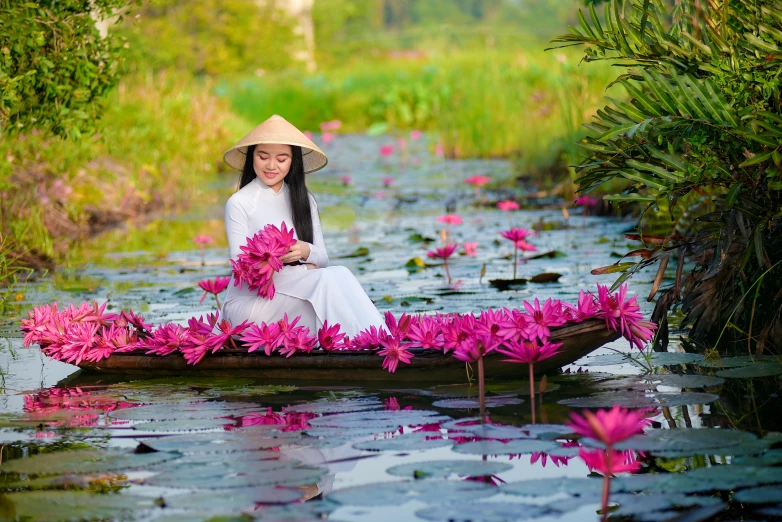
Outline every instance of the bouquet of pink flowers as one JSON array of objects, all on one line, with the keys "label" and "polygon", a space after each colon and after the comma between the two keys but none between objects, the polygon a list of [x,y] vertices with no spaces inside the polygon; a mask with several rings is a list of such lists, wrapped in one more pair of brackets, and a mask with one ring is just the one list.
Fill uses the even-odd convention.
[{"label": "bouquet of pink flowers", "polygon": [[280,271],[283,265],[282,258],[296,242],[293,229],[288,229],[283,222],[280,228],[270,224],[266,226],[252,237],[248,239],[247,245],[240,247],[242,251],[239,255],[237,261],[231,260],[232,267],[235,278],[234,286],[242,287],[243,283],[247,283],[250,290],[257,290],[259,296],[273,299],[275,290],[272,278],[273,273]]}]

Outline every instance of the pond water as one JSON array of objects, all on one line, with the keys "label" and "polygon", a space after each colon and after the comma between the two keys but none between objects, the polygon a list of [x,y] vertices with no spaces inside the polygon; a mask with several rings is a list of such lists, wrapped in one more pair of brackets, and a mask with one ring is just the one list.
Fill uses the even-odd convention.
[{"label": "pond water", "polygon": [[[596,444],[576,437],[564,424],[573,410],[620,405],[651,408],[648,432],[625,443],[626,457],[642,463],[636,475],[622,474],[612,481],[613,517],[631,520],[768,520],[782,515],[782,444],[778,374],[782,372],[775,360],[749,366],[747,359],[708,359],[683,353],[674,335],[667,352],[629,364],[620,354],[637,353],[622,338],[548,377],[533,420],[525,379],[488,383],[489,422],[482,425],[476,417],[474,380],[440,384],[405,381],[404,367],[380,383],[352,382],[350,374],[336,382],[283,381],[221,377],[129,377],[86,374],[22,346],[18,322],[34,304],[105,301],[113,311],[132,307],[152,323],[179,322],[215,311],[210,299],[201,304],[197,280],[229,275],[220,203],[106,234],[74,253],[74,267],[21,287],[2,325],[0,417],[0,512],[5,520],[125,519],[170,521],[211,520],[431,520],[435,521],[598,520],[602,480],[578,455],[578,446]],[[530,189],[475,195],[463,180],[476,173],[497,179],[511,175],[511,165],[500,160],[451,161],[431,156],[424,141],[407,142],[404,154],[383,158],[377,151],[391,139],[340,135],[328,148],[330,168],[309,178],[319,204],[332,263],[349,266],[382,312],[477,312],[486,308],[520,307],[523,300],[554,298],[576,303],[580,289],[594,290],[597,282],[612,284],[615,275],[592,276],[589,270],[615,262],[618,255],[638,246],[623,238],[633,221],[583,216],[570,207],[567,221],[558,204],[507,213],[477,202],[530,193]],[[538,229],[535,253],[555,253],[519,264],[519,278],[545,273],[562,274],[556,283],[529,283],[500,292],[487,281],[511,277],[510,244],[498,234],[512,224]],[[477,255],[451,259],[452,284],[446,282],[442,268],[425,257],[427,248],[439,243],[443,225],[434,218],[447,212],[460,213],[465,222],[450,227],[451,240],[478,242]],[[653,274],[640,275],[630,285],[648,317],[653,305],[646,302]],[[216,241],[202,254],[191,241],[198,234],[212,235]],[[224,202],[235,179],[215,182],[216,199]],[[389,187],[383,187],[383,177],[395,178]]]}]

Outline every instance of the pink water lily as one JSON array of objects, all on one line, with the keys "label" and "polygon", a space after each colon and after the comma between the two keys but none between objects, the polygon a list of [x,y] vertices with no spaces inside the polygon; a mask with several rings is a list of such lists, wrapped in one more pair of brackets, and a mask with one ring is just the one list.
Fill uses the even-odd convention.
[{"label": "pink water lily", "polygon": [[491,181],[491,177],[487,176],[475,174],[465,179],[465,183],[474,187],[479,188]]},{"label": "pink water lily", "polygon": [[198,244],[202,245],[209,244],[213,242],[213,238],[209,236],[205,235],[198,235],[194,237],[193,241]]},{"label": "pink water lily", "polygon": [[282,345],[279,349],[279,353],[283,354],[287,358],[297,352],[310,353],[317,341],[316,337],[310,334],[309,328],[302,326],[292,328],[286,332],[280,334]]},{"label": "pink water lily", "polygon": [[475,324],[475,330],[476,334],[482,341],[489,351],[491,351],[499,347],[506,338],[501,332],[503,328],[502,324],[506,319],[504,310],[496,311],[489,309],[481,312]]},{"label": "pink water lily", "polygon": [[395,178],[391,176],[384,176],[381,181],[383,185],[383,187],[388,188],[395,180]]},{"label": "pink water lily", "polygon": [[497,349],[498,352],[508,357],[503,361],[514,363],[526,363],[528,367],[530,387],[530,391],[533,425],[535,421],[535,413],[534,404],[535,398],[534,375],[534,367],[535,363],[549,358],[557,354],[562,346],[562,343],[550,343],[546,337],[539,345],[537,340],[512,339],[505,341],[505,349]]},{"label": "pink water lily", "polygon": [[568,321],[575,322],[581,322],[585,320],[596,316],[600,313],[600,309],[593,294],[581,290],[580,292],[578,301],[576,307],[568,303],[562,303],[563,311]]},{"label": "pink water lily", "polygon": [[[213,280],[203,280],[198,282],[198,285],[205,291],[198,303],[202,303],[208,294],[214,294],[217,301],[217,294],[225,290],[228,286],[231,280],[231,277],[217,277]],[[220,304],[218,299],[217,304],[218,308],[220,308]]]},{"label": "pink water lily", "polygon": [[463,223],[462,217],[457,214],[449,214],[445,215],[436,217],[437,222],[445,223],[451,225],[458,225]]},{"label": "pink water lily", "polygon": [[435,258],[442,259],[444,267],[446,274],[448,284],[452,283],[451,282],[451,277],[448,265],[447,260],[451,257],[458,247],[458,244],[447,244],[443,247],[439,247],[435,248],[435,250],[427,252],[427,256],[431,258]]},{"label": "pink water lily", "polygon": [[517,254],[519,250],[528,251],[533,251],[537,249],[525,240],[535,233],[527,229],[515,227],[509,229],[501,232],[500,235],[505,238],[510,240],[514,244],[513,261],[513,278],[516,279],[517,259]]},{"label": "pink water lily", "polygon": [[323,132],[321,135],[321,140],[322,140],[324,144],[328,144],[332,142],[333,141],[335,136],[333,133],[329,132]]},{"label": "pink water lily", "polygon": [[527,323],[527,332],[530,339],[538,338],[542,341],[551,336],[550,328],[560,326],[567,321],[563,314],[561,302],[557,300],[547,299],[542,307],[536,297],[533,303],[524,301],[523,305],[528,314]]},{"label": "pink water lily", "polygon": [[21,329],[24,333],[23,344],[24,348],[29,348],[33,344],[38,343],[42,336],[46,331],[48,326],[57,312],[57,302],[50,305],[34,306],[32,310],[28,312],[28,319],[21,319]]},{"label": "pink water lily", "polygon": [[477,255],[478,242],[464,242],[463,247],[465,255],[473,257]]},{"label": "pink water lily", "polygon": [[422,132],[418,130],[412,130],[410,133],[410,139],[413,140],[417,140],[421,138],[422,136]]},{"label": "pink water lily", "polygon": [[99,325],[97,323],[87,322],[85,323],[73,323],[68,330],[62,343],[61,357],[63,361],[79,365],[84,358],[89,350],[93,348],[97,343],[99,339],[98,332]]},{"label": "pink water lily", "polygon": [[383,157],[387,157],[393,154],[394,152],[394,147],[390,145],[385,145],[380,147],[379,151],[381,156]]},{"label": "pink water lily", "polygon": [[598,200],[585,195],[574,200],[574,206],[593,206],[597,204]]},{"label": "pink water lily", "polygon": [[395,337],[387,336],[380,343],[383,349],[378,352],[378,355],[384,357],[382,368],[387,369],[391,373],[395,372],[400,362],[407,364],[410,364],[413,354],[408,351],[405,347],[401,345],[401,341]]},{"label": "pink water lily", "polygon": [[507,212],[513,210],[518,210],[519,206],[517,202],[512,200],[505,200],[497,203],[497,207],[501,210]]},{"label": "pink water lily", "polygon": [[323,325],[318,332],[318,343],[321,349],[328,351],[332,351],[340,349],[343,347],[343,342],[346,335],[345,333],[340,333],[340,324],[336,324],[329,326],[328,321],[324,321]]},{"label": "pink water lily", "polygon": [[263,322],[259,324],[252,324],[242,333],[241,340],[247,348],[248,354],[262,348],[268,357],[273,351],[277,350],[281,343],[280,338],[280,329],[278,323],[267,324]]},{"label": "pink water lily", "polygon": [[353,350],[373,350],[379,348],[383,340],[387,335],[385,331],[373,325],[355,335],[352,341],[352,346]]},{"label": "pink water lily", "polygon": [[620,331],[624,337],[630,341],[631,346],[635,345],[640,349],[652,339],[656,324],[644,320],[637,302],[637,296],[627,299],[627,284],[621,284],[616,294],[611,294],[607,286],[598,284],[598,302],[608,328],[614,331]]},{"label": "pink water lily", "polygon": [[143,347],[147,349],[146,354],[165,356],[181,351],[182,347],[191,345],[190,331],[176,324],[167,324],[159,327],[154,331],[152,336],[144,342]]},{"label": "pink water lily", "polygon": [[405,338],[410,330],[413,323],[413,317],[405,313],[404,312],[398,321],[390,311],[386,311],[384,315],[385,323],[390,335],[401,339]]},{"label": "pink water lily", "polygon": [[322,131],[333,131],[341,129],[342,121],[334,119],[334,120],[322,122],[318,125]]},{"label": "pink water lily", "polygon": [[150,335],[153,329],[152,325],[145,322],[145,319],[142,315],[138,314],[131,310],[124,310],[119,314],[119,318],[114,321],[117,325],[122,327],[129,326],[133,327],[136,331],[140,338],[145,338]]},{"label": "pink water lily", "polygon": [[432,317],[423,315],[413,322],[408,335],[410,342],[410,347],[418,347],[426,349],[442,349],[444,340],[441,332],[440,321]]},{"label": "pink water lily", "polygon": [[610,410],[600,409],[594,413],[588,410],[583,410],[583,416],[576,413],[570,413],[571,421],[566,424],[581,436],[592,438],[610,446],[626,440],[632,436],[643,432],[643,428],[649,424],[646,410],[628,410],[616,405]]},{"label": "pink water lily", "polygon": [[474,337],[476,326],[476,320],[473,315],[469,314],[463,316],[455,315],[450,316],[449,321],[444,321],[441,325],[443,340],[443,352],[447,353],[452,350],[456,350],[465,345],[465,349],[469,351],[472,347],[469,340]]},{"label": "pink water lily", "polygon": [[346,175],[340,177],[340,180],[343,185],[344,186],[348,186],[351,182],[353,177]]},{"label": "pink water lily", "polygon": [[253,236],[247,240],[247,244],[240,247],[241,252],[236,260],[231,260],[234,278],[234,286],[242,287],[246,283],[250,290],[257,290],[257,296],[273,299],[275,292],[272,276],[276,272],[281,271],[283,264],[281,259],[296,242],[293,229],[288,229],[284,221],[279,228],[271,224],[267,225]]}]

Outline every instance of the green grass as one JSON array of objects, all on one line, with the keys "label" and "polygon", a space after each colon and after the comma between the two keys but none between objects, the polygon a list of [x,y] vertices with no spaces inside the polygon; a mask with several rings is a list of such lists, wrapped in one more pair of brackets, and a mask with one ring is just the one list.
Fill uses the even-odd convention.
[{"label": "green grass", "polygon": [[222,83],[216,91],[228,98],[235,112],[247,121],[260,122],[274,113],[281,114],[303,130],[318,131],[320,122],[336,119],[343,121],[341,132],[363,132],[375,123],[387,122],[391,133],[415,129],[426,131],[443,144],[446,154],[452,157],[511,157],[520,159],[523,169],[541,170],[557,164],[574,163],[577,154],[573,144],[584,134],[580,125],[603,104],[604,88],[616,74],[606,65],[599,63],[578,67],[579,52],[523,50],[517,52],[460,52],[425,60],[381,60],[310,74],[288,72]]}]

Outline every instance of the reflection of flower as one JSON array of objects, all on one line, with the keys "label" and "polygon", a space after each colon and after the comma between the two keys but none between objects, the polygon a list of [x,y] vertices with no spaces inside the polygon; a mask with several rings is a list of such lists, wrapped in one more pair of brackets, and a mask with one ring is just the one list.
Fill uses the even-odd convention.
[{"label": "reflection of flower", "polygon": [[553,464],[557,467],[561,465],[567,466],[569,460],[574,457],[567,457],[552,455],[545,453],[537,452],[533,452],[530,459],[530,464],[534,464],[540,460],[542,467],[546,467],[547,461],[549,458]]},{"label": "reflection of flower", "polygon": [[590,469],[598,472],[606,476],[616,475],[617,473],[634,472],[639,470],[641,465],[636,459],[635,453],[630,450],[626,451],[604,450],[600,449],[589,451],[582,448],[579,452],[579,455]]}]

